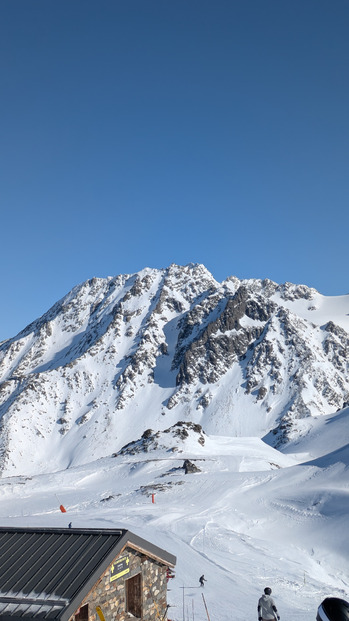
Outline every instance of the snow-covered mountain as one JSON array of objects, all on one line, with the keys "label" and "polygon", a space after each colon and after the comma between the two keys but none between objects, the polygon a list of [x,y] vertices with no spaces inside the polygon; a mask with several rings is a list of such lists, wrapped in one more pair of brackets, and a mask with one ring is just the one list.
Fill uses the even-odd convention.
[{"label": "snow-covered mountain", "polygon": [[212,621],[257,619],[257,601],[265,586],[271,586],[282,620],[315,621],[317,607],[327,595],[349,599],[349,477],[348,337],[349,325],[349,296],[328,298],[304,286],[231,278],[219,284],[202,265],[172,266],[165,270],[146,269],[135,275],[91,280],[77,287],[16,337],[0,344],[1,451],[0,520],[2,525],[97,527],[128,528],[177,556],[176,576],[169,584],[169,618],[175,621],[191,621],[207,619],[197,578],[205,573],[205,599]]},{"label": "snow-covered mountain", "polygon": [[164,270],[145,269],[137,274],[90,280],[76,287],[45,314],[13,338],[0,344],[1,469],[4,475],[44,473],[83,464],[116,453],[150,429],[157,433],[173,427],[179,421],[201,426],[207,435],[264,438],[272,447],[285,446],[307,432],[314,418],[341,410],[349,401],[348,357],[349,331],[349,296],[328,298],[303,285],[277,284],[268,280],[241,280],[231,277],[219,284],[204,266],[191,264],[184,267],[173,265]]}]

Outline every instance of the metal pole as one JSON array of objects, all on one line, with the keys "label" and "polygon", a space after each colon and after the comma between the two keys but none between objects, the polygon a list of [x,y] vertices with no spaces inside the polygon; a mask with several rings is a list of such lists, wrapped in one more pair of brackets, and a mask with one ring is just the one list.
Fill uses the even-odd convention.
[{"label": "metal pole", "polygon": [[208,620],[209,621],[210,621],[210,619],[206,603],[203,592],[202,595],[202,597],[203,599],[206,612]]}]

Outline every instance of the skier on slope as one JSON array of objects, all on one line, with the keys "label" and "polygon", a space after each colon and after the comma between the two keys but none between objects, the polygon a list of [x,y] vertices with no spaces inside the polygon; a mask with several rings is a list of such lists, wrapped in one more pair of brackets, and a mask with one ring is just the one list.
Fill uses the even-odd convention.
[{"label": "skier on slope", "polygon": [[271,595],[272,590],[269,586],[264,589],[264,594],[260,598],[258,602],[258,621],[279,621],[280,619],[275,603]]},{"label": "skier on slope", "polygon": [[204,582],[207,581],[204,576],[203,574],[199,579],[200,586],[203,587],[204,587]]}]

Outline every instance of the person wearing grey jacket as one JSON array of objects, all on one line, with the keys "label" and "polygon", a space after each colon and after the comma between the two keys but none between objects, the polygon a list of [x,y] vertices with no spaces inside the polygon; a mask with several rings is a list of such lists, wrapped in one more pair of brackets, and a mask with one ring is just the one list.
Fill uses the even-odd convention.
[{"label": "person wearing grey jacket", "polygon": [[258,621],[279,621],[280,619],[275,603],[271,595],[272,590],[269,586],[264,589],[264,593],[261,597],[258,602]]}]

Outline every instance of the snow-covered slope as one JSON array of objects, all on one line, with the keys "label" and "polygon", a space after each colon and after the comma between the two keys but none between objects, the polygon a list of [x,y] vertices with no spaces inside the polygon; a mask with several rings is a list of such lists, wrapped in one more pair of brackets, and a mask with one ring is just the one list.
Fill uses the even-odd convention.
[{"label": "snow-covered slope", "polygon": [[[314,420],[307,435],[288,445],[288,454],[282,453],[259,439],[207,435],[199,425],[182,422],[159,432],[147,431],[114,455],[91,463],[59,472],[34,476],[3,478],[0,482],[0,512],[2,525],[67,526],[70,521],[73,527],[126,527],[177,555],[176,577],[169,584],[169,618],[175,621],[205,620],[206,616],[198,580],[204,572],[206,579],[204,593],[211,621],[257,619],[257,600],[265,586],[271,586],[282,619],[315,620],[317,607],[327,595],[349,599],[349,545],[347,536],[349,508],[349,407],[341,412]],[[59,508],[61,502],[67,511],[63,515]]]},{"label": "snow-covered slope", "polygon": [[278,285],[268,280],[239,280],[234,276],[219,284],[203,265],[171,266],[164,270],[146,269],[139,273],[104,279],[95,278],[76,287],[45,314],[16,336],[0,344],[0,366],[1,468],[4,475],[50,472],[81,464],[114,453],[149,429],[161,431],[180,421],[200,424],[207,434],[263,438],[275,448],[305,434],[315,417],[331,414],[344,407],[349,400],[348,360],[349,296],[327,298],[310,288],[290,284]]}]

